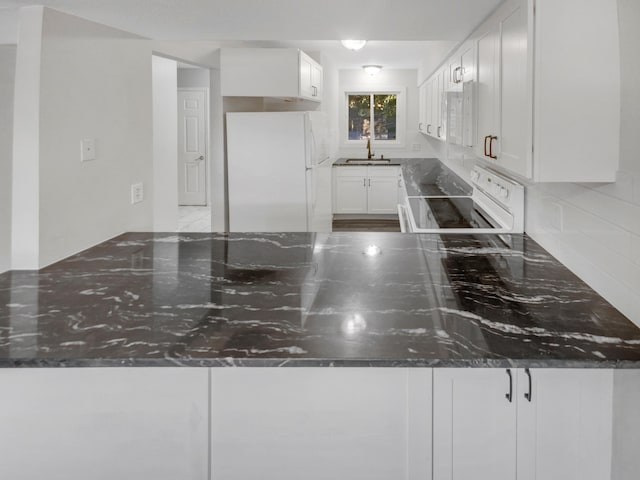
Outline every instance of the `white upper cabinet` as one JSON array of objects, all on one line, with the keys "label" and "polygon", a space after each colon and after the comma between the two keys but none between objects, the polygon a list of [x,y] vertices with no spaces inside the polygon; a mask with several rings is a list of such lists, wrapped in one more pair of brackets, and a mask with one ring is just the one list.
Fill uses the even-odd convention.
[{"label": "white upper cabinet", "polygon": [[528,70],[528,7],[527,0],[508,0],[490,20],[481,27],[480,35],[477,41],[478,61],[477,74],[477,88],[478,106],[476,151],[482,158],[529,179],[532,175],[531,152],[531,91]]},{"label": "white upper cabinet", "polygon": [[536,0],[535,33],[534,178],[539,181],[594,182],[615,182],[619,159],[620,123],[620,64],[617,2],[609,0]]},{"label": "white upper cabinet", "polygon": [[[491,165],[537,182],[615,182],[619,161],[620,100],[620,65],[617,3],[609,0],[595,0],[586,2],[579,0],[506,0],[487,20],[474,31],[460,49],[441,66],[448,74],[445,78],[444,91],[455,92],[462,88],[464,99],[463,145],[475,145],[475,153]],[[429,98],[432,106],[443,93],[435,91]],[[437,126],[445,127],[438,119],[431,134],[438,138]],[[437,82],[440,70],[426,82]]]},{"label": "white upper cabinet", "polygon": [[322,67],[304,52],[300,52],[300,97],[303,98],[320,101],[322,94]]},{"label": "white upper cabinet", "polygon": [[281,97],[288,98],[300,98],[320,102],[322,98],[322,68],[316,61],[300,50],[292,48],[227,48],[221,50],[221,96]]}]

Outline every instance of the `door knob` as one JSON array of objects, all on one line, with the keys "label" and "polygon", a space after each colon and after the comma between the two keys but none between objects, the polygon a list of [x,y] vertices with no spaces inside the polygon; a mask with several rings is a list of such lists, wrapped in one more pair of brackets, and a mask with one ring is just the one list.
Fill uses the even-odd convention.
[{"label": "door knob", "polygon": [[197,160],[201,161],[204,160],[204,156],[202,155],[195,160]]}]

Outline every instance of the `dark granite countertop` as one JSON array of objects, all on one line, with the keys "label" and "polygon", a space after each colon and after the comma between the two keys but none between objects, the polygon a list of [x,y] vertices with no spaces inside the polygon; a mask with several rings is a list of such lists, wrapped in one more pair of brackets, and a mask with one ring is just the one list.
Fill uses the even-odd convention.
[{"label": "dark granite countertop", "polygon": [[[589,288],[526,235],[504,236],[512,245],[508,246],[495,235],[450,235],[383,233],[166,234],[128,233],[39,271],[0,274],[0,367],[131,366],[276,366],[593,367],[640,368],[640,329]],[[362,252],[371,244],[379,246],[382,254],[370,257]]]},{"label": "dark granite countertop", "polygon": [[473,188],[442,163],[439,159],[433,158],[427,159],[401,159],[402,171],[403,178],[408,196],[471,196]]}]

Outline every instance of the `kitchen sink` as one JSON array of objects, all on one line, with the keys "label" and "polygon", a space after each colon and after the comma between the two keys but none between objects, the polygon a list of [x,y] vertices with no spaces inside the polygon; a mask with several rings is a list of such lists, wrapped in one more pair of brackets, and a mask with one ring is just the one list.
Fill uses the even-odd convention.
[{"label": "kitchen sink", "polygon": [[360,159],[353,158],[345,160],[347,161],[344,162],[348,164],[363,165],[387,164],[392,160],[388,159]]}]

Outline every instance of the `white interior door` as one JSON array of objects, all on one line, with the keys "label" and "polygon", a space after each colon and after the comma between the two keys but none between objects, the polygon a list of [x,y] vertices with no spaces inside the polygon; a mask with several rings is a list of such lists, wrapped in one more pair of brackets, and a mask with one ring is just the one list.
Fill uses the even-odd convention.
[{"label": "white interior door", "polygon": [[206,205],[206,172],[207,168],[206,131],[206,95],[204,90],[178,90],[178,199],[180,205]]}]

